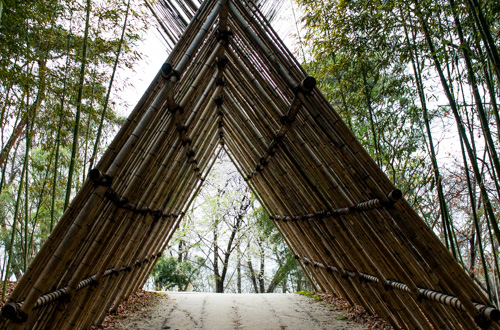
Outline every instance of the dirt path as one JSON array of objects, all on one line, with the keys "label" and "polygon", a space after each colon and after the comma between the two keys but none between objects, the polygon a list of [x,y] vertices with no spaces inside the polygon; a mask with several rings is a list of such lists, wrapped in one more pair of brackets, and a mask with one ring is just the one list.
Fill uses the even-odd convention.
[{"label": "dirt path", "polygon": [[331,310],[323,304],[312,299],[295,294],[226,294],[204,293],[168,293],[168,299],[162,299],[162,303],[151,308],[140,316],[132,317],[121,322],[125,329],[146,329],[150,330],[161,329],[272,329],[364,329],[360,325],[345,319],[345,314]]}]

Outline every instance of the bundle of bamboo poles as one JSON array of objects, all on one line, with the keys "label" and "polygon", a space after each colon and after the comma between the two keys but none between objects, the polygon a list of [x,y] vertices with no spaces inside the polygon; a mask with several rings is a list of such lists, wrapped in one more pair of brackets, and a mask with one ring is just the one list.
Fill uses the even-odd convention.
[{"label": "bundle of bamboo poles", "polygon": [[259,9],[250,1],[206,0],[197,11],[154,80],[32,263],[2,310],[2,326],[9,329],[87,328],[102,321],[109,310],[115,310],[121,301],[143,285],[200,188],[218,153],[224,148],[260,201],[308,276],[324,290],[333,291],[372,313],[377,313],[398,328],[499,328],[500,313],[477,287],[377,166],[315,86],[315,79],[308,76],[274,32]]}]

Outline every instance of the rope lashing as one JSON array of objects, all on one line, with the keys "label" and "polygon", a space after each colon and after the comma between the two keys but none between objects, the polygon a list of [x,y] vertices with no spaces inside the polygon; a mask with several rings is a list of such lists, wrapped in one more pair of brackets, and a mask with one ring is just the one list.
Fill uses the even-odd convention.
[{"label": "rope lashing", "polygon": [[179,215],[164,212],[158,209],[152,209],[146,206],[139,208],[137,203],[131,202],[117,193],[110,187],[112,182],[112,178],[108,175],[95,168],[90,171],[89,177],[95,186],[103,186],[108,187],[104,195],[106,198],[119,208],[127,210],[135,214],[139,214],[144,215],[148,214],[152,216],[155,220],[161,219],[172,218],[177,218]]},{"label": "rope lashing", "polygon": [[[18,323],[23,323],[27,321],[28,315],[22,311],[23,300],[22,302],[8,302],[2,307],[1,311],[3,316]],[[33,309],[35,310],[52,303],[60,299],[64,299],[68,286],[65,286],[40,296],[37,301]],[[98,274],[94,274],[85,278],[78,284],[77,291],[81,290],[93,284]],[[117,272],[114,268],[110,268],[104,271],[102,279],[111,275],[115,275],[120,272],[127,272],[132,270],[128,267],[122,266]],[[141,261],[137,260],[135,264],[137,268],[141,268],[142,264],[161,256],[161,253],[157,253],[153,255],[145,258]]]},{"label": "rope lashing", "polygon": [[389,203],[385,203],[379,199],[373,199],[355,204],[351,207],[347,207],[339,208],[331,210],[321,210],[314,213],[303,215],[293,216],[275,215],[270,218],[277,221],[296,221],[303,220],[320,219],[330,217],[337,217],[354,213],[361,212],[388,207],[402,198],[402,192],[396,188],[395,190],[391,191],[387,196],[390,202]]},{"label": "rope lashing", "polygon": [[[418,287],[422,298],[440,303],[444,305],[465,311],[464,307],[457,297],[443,293],[428,289]],[[490,320],[495,322],[500,320],[500,312],[496,307],[488,306],[478,303],[474,303],[475,306],[480,314]],[[296,259],[302,259],[306,265],[312,264],[313,266],[340,273],[340,271],[337,267],[330,265],[325,265],[321,262],[309,260],[307,257],[295,256]],[[387,283],[383,284],[401,291],[409,292],[410,294],[411,291],[406,284],[392,280],[388,280]],[[380,283],[379,279],[376,276],[360,272],[362,279],[368,282]],[[351,278],[357,277],[355,272],[351,270],[343,270]]]}]

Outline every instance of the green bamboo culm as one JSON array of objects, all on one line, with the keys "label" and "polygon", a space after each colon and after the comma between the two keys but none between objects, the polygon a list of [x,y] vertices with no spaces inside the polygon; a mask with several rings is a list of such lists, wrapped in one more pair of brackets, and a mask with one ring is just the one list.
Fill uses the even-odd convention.
[{"label": "green bamboo culm", "polygon": [[[498,244],[495,242],[493,233],[492,232],[491,225],[488,213],[485,213],[487,225],[491,247],[491,251],[493,256],[494,266],[494,275],[497,279],[497,284],[500,279],[500,268],[498,258]],[[499,296],[497,291],[496,298],[497,300],[496,303],[498,306],[500,302],[500,300]]]},{"label": "green bamboo culm", "polygon": [[75,124],[73,134],[73,141],[71,158],[69,168],[67,186],[66,191],[66,195],[64,205],[64,210],[66,210],[69,204],[71,193],[73,181],[73,175],[76,161],[78,144],[79,129],[81,113],[82,97],[83,91],[83,87],[85,76],[85,71],[87,56],[87,47],[89,27],[90,16],[91,8],[91,1],[87,0],[86,9],[86,21],[85,26],[83,43],[82,58],[79,79],[79,83],[77,101]]},{"label": "green bamboo culm", "polygon": [[63,109],[62,109],[64,102],[64,97],[66,86],[66,81],[64,81],[63,96],[61,103],[60,115],[57,134],[56,140],[55,153],[55,161],[53,174],[52,191],[51,201],[50,216],[50,223],[49,232],[52,232],[54,226],[55,216],[55,205],[57,186],[58,171],[58,167],[60,148],[60,141],[61,131],[63,119]]},{"label": "green bamboo culm", "polygon": [[[415,82],[423,113],[423,117],[426,131],[431,161],[433,168],[434,180],[438,195],[442,224],[446,247],[449,249],[451,237],[449,239],[447,224],[450,224],[450,215],[442,184],[442,179],[437,161],[432,134],[430,126],[430,122],[422,79],[421,77],[420,64],[416,49],[414,49],[410,56],[415,77]],[[406,24],[403,23],[407,43],[410,47],[414,45],[410,42]],[[457,258],[454,248],[452,251],[455,259]],[[413,40],[416,38],[413,32]]]},{"label": "green bamboo culm", "polygon": [[[419,11],[419,18],[425,38],[429,48],[432,60],[440,78],[441,83],[456,121],[458,131],[463,140],[469,158],[471,163],[476,181],[479,186],[485,207],[496,237],[500,243],[500,229],[488,195],[478,166],[477,159],[473,151],[465,130],[463,122],[458,112],[458,108],[449,86],[443,73],[441,68],[441,64],[436,54],[436,50],[430,34],[429,29],[425,20],[421,13]],[[418,8],[418,2],[415,3],[417,10]]]},{"label": "green bamboo culm", "polygon": [[[20,204],[21,196],[23,192],[23,188],[25,176],[27,170],[29,159],[29,152],[31,145],[31,128],[27,133],[27,140],[26,144],[25,157],[20,178],[20,181],[17,194],[17,198],[14,210],[14,214],[11,232],[10,244],[9,249],[7,263],[4,276],[2,292],[2,301],[5,301],[5,297],[6,293],[7,283],[9,276],[10,268],[12,261],[12,257],[13,247],[15,240],[15,236],[17,224],[17,220],[19,215]],[[30,127],[30,123],[28,123],[28,127]]]},{"label": "green bamboo culm", "polygon": [[115,74],[118,64],[127,25],[128,17],[130,6],[130,0],[127,3],[127,4],[123,26],[121,34],[120,40],[116,54],[113,68],[108,87],[107,93],[105,99],[103,110],[101,114],[100,121],[97,133],[91,158],[90,159],[89,171],[93,169],[93,167],[97,154],[101,136],[104,120],[108,105]]},{"label": "green bamboo culm", "polygon": [[[24,234],[24,245],[23,268],[23,273],[26,272],[28,255],[28,235],[29,229],[28,231],[29,219],[29,201],[28,203],[29,197],[28,187],[29,177],[29,164],[27,160],[25,160],[26,165],[25,174],[25,194],[24,205],[25,209]],[[26,157],[29,157],[29,154],[27,154]],[[28,139],[31,140],[30,136]],[[31,133],[27,133],[30,134],[31,136]]]},{"label": "green bamboo culm", "polygon": [[480,4],[478,0],[467,0],[467,3],[470,9],[469,13],[470,12],[479,31],[486,50],[487,50],[487,54],[498,80],[500,81],[500,56],[494,40],[491,33],[490,29],[490,25],[484,16],[483,11]]},{"label": "green bamboo culm", "polygon": [[492,303],[492,293],[489,280],[490,277],[484,253],[484,249],[482,239],[482,231],[481,231],[478,217],[476,207],[476,200],[474,192],[472,186],[472,184],[467,164],[465,151],[463,143],[463,139],[460,138],[460,143],[462,155],[463,159],[464,159],[465,171],[467,182],[468,191],[470,200],[470,204],[472,209],[473,220],[475,228],[477,235],[480,254],[482,265],[486,283],[488,296]]},{"label": "green bamboo culm", "polygon": [[[52,232],[54,226],[55,218],[55,205],[57,186],[58,171],[60,147],[61,133],[64,116],[64,107],[66,94],[67,90],[67,86],[69,62],[70,57],[67,55],[66,60],[62,94],[60,104],[60,111],[59,120],[56,139],[55,152],[55,161],[53,174],[52,191],[51,201],[50,216],[50,223],[49,232]],[[73,15],[73,11],[71,11],[70,22],[70,27],[67,39],[67,44],[66,53],[69,54],[70,44],[72,32]]]},{"label": "green bamboo culm", "polygon": [[[483,74],[490,97],[491,106],[492,106],[491,110],[494,116],[497,128],[496,132],[497,136],[500,136],[500,116],[496,96],[494,81],[494,76],[493,69],[491,66],[491,62],[487,62],[482,64],[481,66],[483,70]],[[480,46],[480,40],[476,36],[475,41],[475,45],[478,52],[479,58],[486,58]],[[475,36],[479,35],[479,33],[473,25],[473,32]]]},{"label": "green bamboo culm", "polygon": [[456,12],[456,6],[454,0],[450,0],[450,7],[451,7],[461,46],[461,47],[467,70],[469,83],[472,88],[473,95],[475,100],[477,111],[484,137],[486,141],[485,142],[489,148],[493,167],[492,172],[496,170],[496,174],[500,174],[500,161],[498,157],[492,135],[489,128],[489,124],[478,87],[471,59],[471,52],[465,39],[460,21]]}]

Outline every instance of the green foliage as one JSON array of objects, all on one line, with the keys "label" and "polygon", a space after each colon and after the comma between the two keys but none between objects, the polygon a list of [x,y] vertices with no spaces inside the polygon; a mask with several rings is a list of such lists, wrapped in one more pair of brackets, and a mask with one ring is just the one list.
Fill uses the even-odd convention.
[{"label": "green foliage", "polygon": [[[81,65],[85,14],[85,4],[73,1],[40,0],[28,1],[1,0],[2,10],[0,20],[0,156],[0,185],[1,245],[5,252],[13,246],[13,266],[20,265],[21,273],[46,239],[56,221],[62,214],[64,195],[63,188],[67,182],[75,118],[77,95],[79,84],[77,77]],[[131,16],[125,28],[125,34],[122,43],[120,37],[127,8],[121,0],[112,0],[104,2],[91,1],[90,23],[87,58],[87,67],[82,87],[81,119],[78,126],[79,138],[74,171],[73,191],[81,186],[88,170],[89,155],[96,139],[99,120],[105,104],[109,81],[119,44],[123,45],[118,64],[118,72],[104,120],[103,135],[97,152],[99,156],[122,121],[122,114],[117,113],[120,100],[115,94],[129,84],[120,77],[120,71],[124,68],[130,68],[143,56],[136,50],[142,33],[146,28],[147,15],[142,6],[136,3],[130,8]],[[18,225],[13,244],[9,243],[21,171],[26,163],[27,177],[19,201]]]},{"label": "green foliage", "polygon": [[[488,267],[482,262],[483,272],[477,272],[478,249],[491,257],[491,269],[498,280],[500,276],[498,254],[498,210],[493,206],[498,204],[500,197],[498,147],[500,132],[500,117],[498,109],[498,88],[500,81],[498,46],[500,19],[497,1],[402,1],[330,0],[319,2],[308,0],[297,0],[303,11],[305,57],[307,70],[318,79],[319,86],[336,110],[378,165],[404,194],[406,199],[419,213],[468,271],[479,274],[490,297],[500,297],[500,290],[492,294],[487,277]],[[462,154],[459,143],[461,139],[466,152]],[[478,242],[488,242],[485,247],[477,247]]]},{"label": "green foliage", "polygon": [[198,258],[197,263],[193,263],[186,260],[180,261],[172,256],[168,257],[162,256],[157,263],[153,270],[152,274],[154,285],[156,290],[172,290],[177,287],[179,291],[186,291],[190,285],[199,274],[199,269],[202,265],[204,259]]},{"label": "green foliage", "polygon": [[321,301],[322,299],[321,297],[317,296],[316,296],[314,292],[306,291],[299,291],[295,293],[297,294],[312,298],[315,300]]},{"label": "green foliage", "polygon": [[319,5],[308,0],[300,1],[305,11],[303,19],[306,29],[305,40],[311,59],[305,65],[306,69],[317,78],[320,88],[361,143],[396,186],[402,190],[415,207],[424,202],[421,198],[416,197],[421,187],[426,185],[429,179],[428,164],[425,155],[425,140],[420,122],[421,118],[420,109],[414,105],[417,96],[411,84],[411,78],[406,71],[407,63],[400,58],[404,55],[399,47],[401,36],[394,33],[394,25],[398,23],[393,14],[376,1],[327,1]]}]

